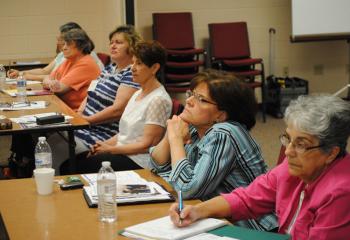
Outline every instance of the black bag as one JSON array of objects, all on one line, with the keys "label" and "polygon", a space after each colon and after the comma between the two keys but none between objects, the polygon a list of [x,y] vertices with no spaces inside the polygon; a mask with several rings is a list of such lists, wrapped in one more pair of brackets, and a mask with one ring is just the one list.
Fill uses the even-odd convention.
[{"label": "black bag", "polygon": [[11,173],[12,177],[16,178],[20,178],[31,177],[35,166],[34,154],[35,146],[35,142],[30,134],[14,134],[12,138],[11,150],[12,152],[8,160],[9,162],[9,166]]},{"label": "black bag", "polygon": [[282,77],[269,76],[267,79],[267,98],[268,96],[267,112],[277,118],[283,118],[286,107],[289,105],[290,101],[296,98],[301,95],[308,95],[308,81],[300,78],[294,77],[288,78],[290,77],[280,78]]}]

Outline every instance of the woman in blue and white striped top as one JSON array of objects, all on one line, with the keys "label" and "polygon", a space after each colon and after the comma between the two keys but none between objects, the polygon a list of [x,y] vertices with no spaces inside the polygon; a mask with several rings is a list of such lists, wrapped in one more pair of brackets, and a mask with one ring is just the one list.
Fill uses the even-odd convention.
[{"label": "woman in blue and white striped top", "polygon": [[[187,93],[186,105],[183,113],[168,120],[167,130],[166,134],[160,143],[150,150],[153,170],[167,181],[177,190],[181,190],[185,199],[196,198],[206,200],[224,193],[227,193],[240,186],[247,186],[258,176],[266,172],[267,167],[261,156],[260,148],[248,132],[255,124],[255,117],[257,109],[257,104],[253,91],[231,74],[212,70],[207,70],[199,74],[192,80],[190,89]],[[254,228],[260,230],[271,230],[277,227],[276,217],[272,214],[265,216],[258,221],[250,220],[237,223],[239,225]]]},{"label": "woman in blue and white striped top", "polygon": [[[86,146],[86,151],[90,151],[90,146],[94,145],[97,141],[103,141],[109,139],[117,133],[118,129],[118,122],[129,100],[135,91],[139,89],[139,84],[133,82],[132,74],[131,70],[133,53],[135,46],[141,39],[132,26],[127,25],[118,27],[117,29],[110,33],[110,51],[111,63],[105,67],[95,84],[90,86],[87,97],[80,107],[78,111],[92,126],[88,129],[79,130],[75,132],[76,142],[81,142]],[[75,151],[81,152],[79,148]]]},{"label": "woman in blue and white striped top", "polygon": [[[97,141],[104,141],[112,137],[118,132],[119,124],[119,120],[131,96],[140,88],[139,84],[134,83],[131,70],[133,53],[136,45],[142,39],[132,25],[123,25],[118,27],[110,33],[109,38],[110,41],[109,46],[111,63],[104,68],[97,80],[92,82],[88,90],[87,96],[81,104],[77,112],[91,124],[91,128],[74,131],[76,145],[75,152],[79,157],[84,159],[91,148]],[[60,165],[60,170],[61,174],[68,174],[68,161],[61,165],[62,162],[68,158],[68,154],[62,149],[63,145],[59,143],[63,141],[57,137],[51,141],[49,145],[53,146],[54,167],[57,172]]]}]

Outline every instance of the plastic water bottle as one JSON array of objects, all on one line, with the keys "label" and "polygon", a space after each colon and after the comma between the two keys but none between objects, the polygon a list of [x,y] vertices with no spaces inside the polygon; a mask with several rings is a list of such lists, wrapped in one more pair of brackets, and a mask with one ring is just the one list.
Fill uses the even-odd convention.
[{"label": "plastic water bottle", "polygon": [[51,149],[49,145],[46,140],[46,139],[47,138],[42,136],[38,138],[38,142],[35,148],[35,164],[36,168],[51,168],[52,166],[52,154]]},{"label": "plastic water bottle", "polygon": [[0,89],[4,89],[6,85],[6,72],[5,68],[1,63],[0,66]]},{"label": "plastic water bottle", "polygon": [[17,95],[20,101],[26,102],[26,80],[23,76],[23,73],[20,73],[17,79]]},{"label": "plastic water bottle", "polygon": [[116,220],[117,213],[116,200],[116,175],[114,171],[111,167],[111,163],[107,161],[104,161],[101,168],[98,173],[97,180],[98,205],[99,220],[103,222],[108,222],[110,223]]}]

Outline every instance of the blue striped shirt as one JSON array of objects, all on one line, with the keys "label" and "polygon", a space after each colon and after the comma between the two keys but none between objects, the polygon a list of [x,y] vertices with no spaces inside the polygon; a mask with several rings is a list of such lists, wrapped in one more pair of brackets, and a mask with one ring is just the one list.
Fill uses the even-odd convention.
[{"label": "blue striped shirt", "polygon": [[[156,172],[168,182],[177,190],[181,190],[184,198],[188,199],[193,198],[198,198],[202,200],[206,200],[217,196],[221,193],[229,193],[234,189],[241,186],[247,186],[258,176],[267,171],[267,166],[263,160],[259,146],[244,127],[236,122],[215,123],[200,140],[197,130],[190,126],[191,144],[184,145],[187,157],[177,162],[174,168],[171,168],[171,162],[165,165],[159,166],[151,159],[151,163],[154,171]],[[237,225],[245,226],[261,230],[270,230],[278,226],[274,215],[268,215],[263,217],[260,221],[251,220],[243,222]]]},{"label": "blue striped shirt", "polygon": [[[116,70],[116,63],[112,63],[107,66],[104,69],[97,80],[97,85],[93,91],[88,91],[86,105],[83,114],[87,116],[90,116],[95,114],[110,106],[114,103],[117,91],[119,86],[123,84],[135,88],[139,88],[138,84],[133,82],[131,69],[131,65],[118,72]],[[84,144],[88,147],[92,146],[97,141],[103,141],[108,139],[114,136],[118,131],[118,120],[113,122],[95,125],[88,129],[84,129],[75,131],[75,136],[82,140]]]}]

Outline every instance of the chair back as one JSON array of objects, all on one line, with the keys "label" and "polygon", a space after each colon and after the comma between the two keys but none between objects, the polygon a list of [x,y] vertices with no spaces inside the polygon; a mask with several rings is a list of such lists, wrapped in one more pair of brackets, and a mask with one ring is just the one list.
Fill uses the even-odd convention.
[{"label": "chair back", "polygon": [[192,18],[192,14],[189,12],[179,12],[175,13],[153,13],[153,38],[161,43],[165,48],[170,49],[181,49],[194,48],[194,38]]},{"label": "chair back", "polygon": [[110,63],[111,59],[110,61],[110,56],[108,54],[102,53],[97,53],[98,58],[99,58],[104,65],[105,66],[106,66]]},{"label": "chair back", "polygon": [[184,107],[179,100],[172,98],[172,112],[171,116],[176,115],[177,115],[181,114],[184,109]]},{"label": "chair back", "polygon": [[247,26],[246,22],[233,22],[229,23],[217,23],[209,24],[209,32],[211,48],[211,56],[215,59],[226,59],[245,58],[250,57],[250,51],[248,33]]}]

